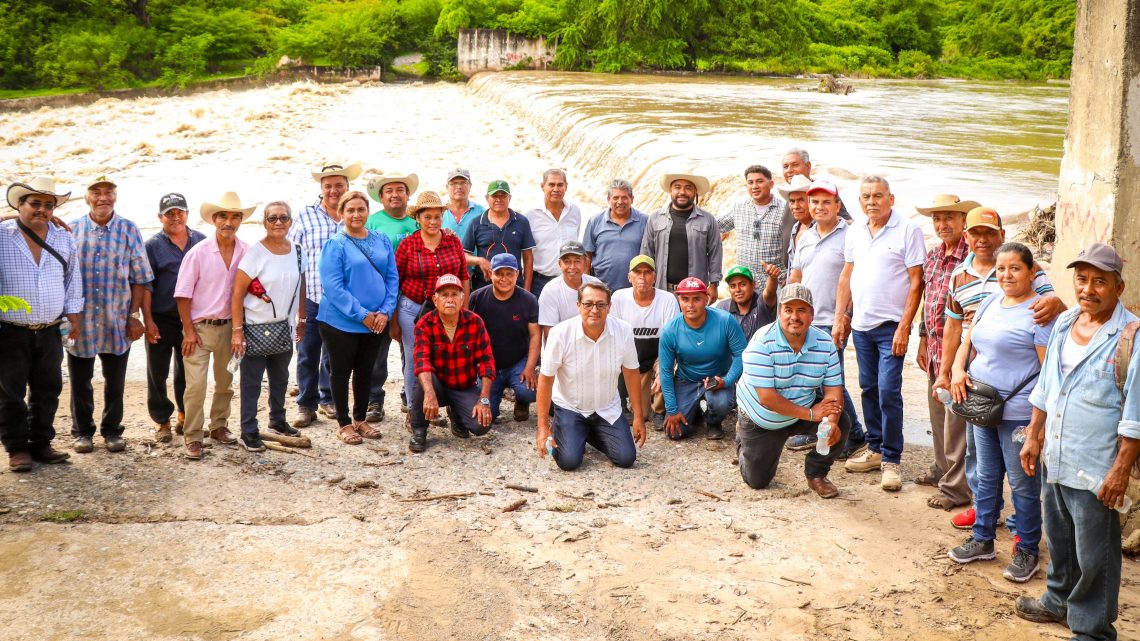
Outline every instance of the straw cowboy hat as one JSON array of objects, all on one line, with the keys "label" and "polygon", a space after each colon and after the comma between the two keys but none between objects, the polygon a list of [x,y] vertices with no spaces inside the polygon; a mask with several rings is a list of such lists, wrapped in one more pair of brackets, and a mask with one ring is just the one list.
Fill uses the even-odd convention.
[{"label": "straw cowboy hat", "polygon": [[383,187],[388,184],[393,183],[403,183],[406,187],[409,194],[414,193],[418,187],[418,176],[413,173],[405,175],[386,175],[373,177],[369,182],[367,186],[367,190],[370,197],[377,202],[381,201],[380,195]]},{"label": "straw cowboy hat", "polygon": [[801,192],[806,192],[811,186],[813,181],[807,177],[800,174],[796,174],[787,185],[777,187],[777,190],[786,200],[790,193]]},{"label": "straw cowboy hat", "polygon": [[417,198],[416,203],[408,208],[408,214],[413,217],[417,217],[424,209],[440,209],[441,211],[447,207],[440,199],[437,193],[433,191],[429,191],[420,193]]},{"label": "straw cowboy hat", "polygon": [[255,209],[256,205],[246,207],[242,205],[240,198],[235,192],[227,192],[218,199],[217,203],[205,202],[200,206],[200,213],[203,220],[209,224],[213,224],[213,215],[219,212],[241,212],[243,221],[247,219]]},{"label": "straw cowboy hat", "polygon": [[678,180],[685,180],[693,183],[696,187],[698,195],[706,195],[710,190],[710,181],[705,177],[691,174],[677,173],[669,173],[662,176],[660,184],[664,192],[669,193],[672,183]]},{"label": "straw cowboy hat", "polygon": [[360,176],[362,172],[361,164],[359,162],[350,164],[334,161],[330,161],[314,169],[311,173],[315,181],[320,182],[324,177],[335,176],[341,176],[350,182]]},{"label": "straw cowboy hat", "polygon": [[951,212],[968,213],[975,208],[980,207],[980,204],[974,201],[961,201],[958,196],[950,194],[939,194],[934,196],[933,201],[933,205],[928,207],[916,207],[917,212],[925,216],[932,216],[934,212],[945,211]]},{"label": "straw cowboy hat", "polygon": [[11,208],[18,209],[19,201],[24,195],[36,194],[53,197],[57,207],[66,202],[70,197],[70,192],[63,194],[58,193],[55,179],[51,177],[40,176],[32,178],[28,183],[14,183],[7,188],[7,201]]}]

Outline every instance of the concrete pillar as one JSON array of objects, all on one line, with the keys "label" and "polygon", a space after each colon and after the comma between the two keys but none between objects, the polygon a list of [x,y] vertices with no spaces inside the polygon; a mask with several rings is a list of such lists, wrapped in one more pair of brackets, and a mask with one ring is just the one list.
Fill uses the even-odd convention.
[{"label": "concrete pillar", "polygon": [[1125,259],[1125,304],[1134,311],[1140,308],[1140,0],[1079,0],[1075,31],[1068,125],[1060,174],[1059,199],[1056,217],[1057,237],[1051,274],[1059,292],[1067,302],[1073,303],[1071,272],[1064,267],[1085,246],[1096,241],[1112,244]]}]

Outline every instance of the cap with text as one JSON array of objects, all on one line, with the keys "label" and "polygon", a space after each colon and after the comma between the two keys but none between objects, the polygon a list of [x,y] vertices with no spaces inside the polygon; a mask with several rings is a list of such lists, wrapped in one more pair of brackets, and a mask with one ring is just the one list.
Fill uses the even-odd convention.
[{"label": "cap with text", "polygon": [[675,294],[707,294],[707,287],[703,281],[696,277],[687,277],[678,283],[674,290]]},{"label": "cap with text", "polygon": [[986,207],[976,207],[967,213],[965,229],[968,230],[977,227],[986,227],[1000,231],[1002,228],[1002,222],[999,214],[994,209]]},{"label": "cap with text", "polygon": [[453,274],[448,273],[440,276],[436,282],[435,291],[437,292],[446,287],[454,287],[462,289],[462,283],[459,277]]},{"label": "cap with text", "polygon": [[834,196],[838,196],[838,189],[835,184],[829,181],[822,180],[812,181],[806,192],[809,194],[818,191],[826,192]]},{"label": "cap with text", "polygon": [[730,282],[732,278],[739,276],[747,278],[750,281],[755,282],[754,276],[751,270],[747,266],[737,265],[729,270],[725,277],[725,282]]},{"label": "cap with text", "polygon": [[170,193],[163,196],[160,200],[160,215],[165,215],[169,210],[177,209],[188,212],[188,205],[184,195],[177,193]]},{"label": "cap with text", "polygon": [[571,255],[585,256],[587,253],[581,242],[572,240],[564,243],[559,247],[559,258]]}]

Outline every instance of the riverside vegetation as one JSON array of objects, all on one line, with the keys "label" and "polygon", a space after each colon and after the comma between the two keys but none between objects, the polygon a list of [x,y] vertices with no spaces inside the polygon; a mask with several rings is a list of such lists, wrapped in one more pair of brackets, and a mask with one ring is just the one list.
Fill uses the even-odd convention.
[{"label": "riverside vegetation", "polygon": [[839,73],[880,76],[1045,80],[1070,74],[1076,0],[818,0],[693,0],[683,3],[649,0],[0,0],[0,96],[78,88],[102,89],[144,85],[183,86],[207,77],[271,72],[282,54],[314,64],[344,67],[390,64],[400,52],[424,51],[429,75],[455,79],[456,32],[464,28],[500,28],[531,37],[542,36],[557,43],[555,65],[561,69],[613,72],[633,70],[685,70],[763,73]]}]

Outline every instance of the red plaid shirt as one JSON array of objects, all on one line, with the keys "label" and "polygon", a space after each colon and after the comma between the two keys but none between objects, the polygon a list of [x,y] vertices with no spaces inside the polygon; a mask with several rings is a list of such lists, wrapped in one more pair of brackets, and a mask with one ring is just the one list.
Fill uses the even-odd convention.
[{"label": "red plaid shirt", "polygon": [[417,231],[401,241],[395,255],[401,293],[418,304],[422,304],[432,295],[437,280],[440,275],[447,273],[453,274],[463,280],[469,279],[465,259],[466,255],[458,236],[448,230],[443,230],[441,240],[434,252],[425,246],[421,233]]},{"label": "red plaid shirt", "polygon": [[449,339],[438,313],[434,311],[427,314],[416,323],[414,343],[414,372],[417,376],[424,372],[434,373],[447,388],[459,390],[469,389],[482,377],[494,379],[496,372],[488,333],[481,318],[469,310],[461,310],[454,338]]},{"label": "red plaid shirt", "polygon": [[925,296],[923,308],[923,321],[920,327],[920,336],[926,337],[929,366],[931,372],[938,372],[941,362],[945,321],[945,311],[950,285],[950,277],[955,268],[962,262],[970,252],[963,235],[954,251],[947,255],[944,241],[929,250],[924,266]]}]

